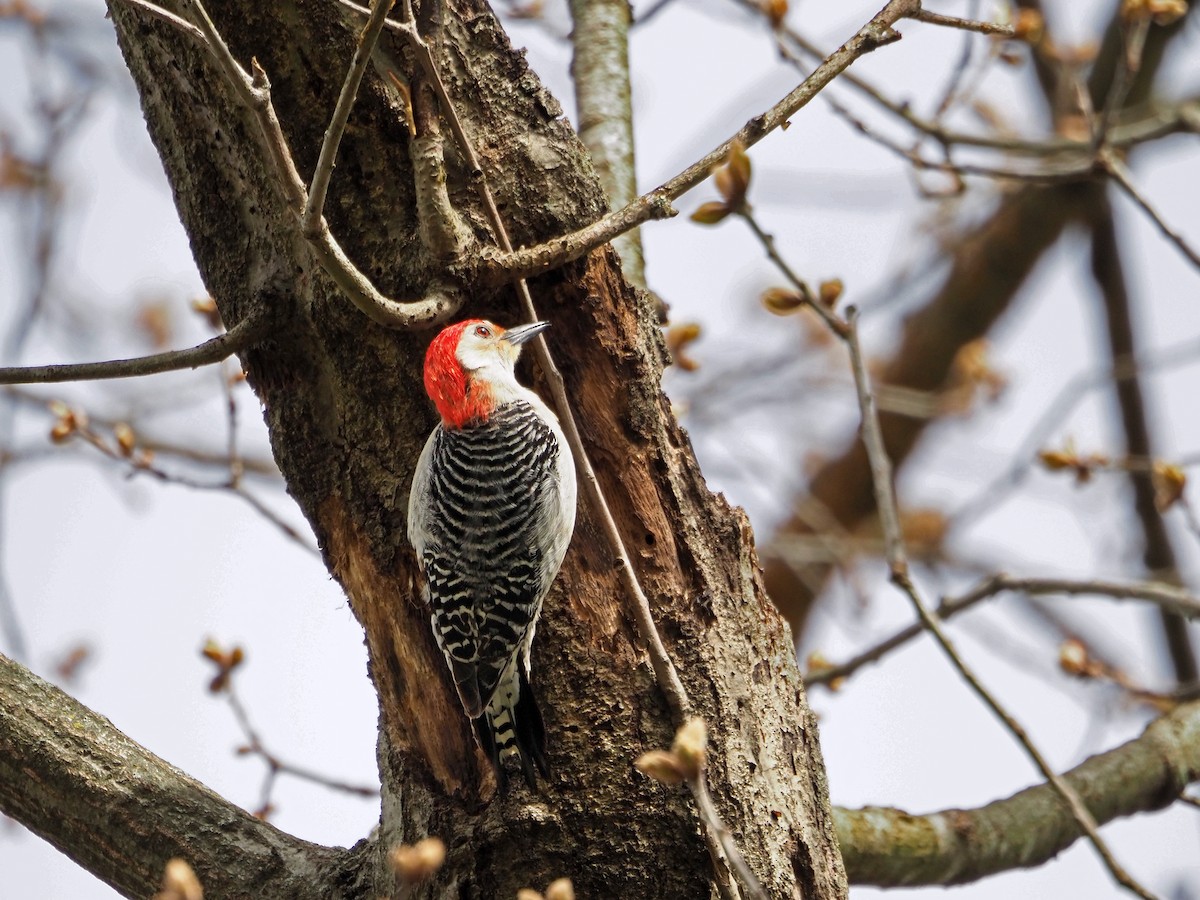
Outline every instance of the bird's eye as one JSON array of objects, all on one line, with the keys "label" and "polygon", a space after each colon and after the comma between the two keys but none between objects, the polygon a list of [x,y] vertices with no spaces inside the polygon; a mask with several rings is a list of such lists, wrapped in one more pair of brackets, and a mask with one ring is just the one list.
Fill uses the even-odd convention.
[{"label": "bird's eye", "polygon": [[475,329],[475,333],[478,337],[485,338],[492,336],[491,330],[487,326],[479,325]]}]

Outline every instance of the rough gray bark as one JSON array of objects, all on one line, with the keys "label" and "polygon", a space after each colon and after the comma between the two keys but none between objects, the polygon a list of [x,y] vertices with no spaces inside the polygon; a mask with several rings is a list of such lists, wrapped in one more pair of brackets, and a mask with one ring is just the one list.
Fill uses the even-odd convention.
[{"label": "rough gray bark", "polygon": [[[272,338],[241,357],[265,410],[276,460],[366,632],[372,677],[379,694],[383,824],[370,891],[385,896],[395,888],[381,858],[390,844],[436,834],[448,843],[447,862],[424,896],[512,896],[517,888],[569,875],[581,896],[702,897],[712,890],[709,866],[686,795],[650,782],[631,767],[639,752],[668,745],[674,729],[636,640],[610,560],[584,508],[560,584],[547,602],[533,656],[546,716],[554,777],[534,796],[519,788],[501,800],[458,706],[419,601],[403,517],[412,467],[433,419],[418,379],[426,335],[385,331],[352,308],[313,263],[294,218],[265,169],[253,119],[237,104],[203,49],[169,26],[115,2],[112,17],[204,279],[230,325],[262,308],[275,324]],[[787,630],[763,594],[746,519],[709,493],[658,385],[665,354],[649,307],[622,279],[607,249],[539,280],[533,290],[582,423],[581,429],[672,654],[713,736],[710,778],[723,816],[772,896],[838,897],[846,893],[814,723],[806,705]],[[604,203],[576,137],[483,4],[451,2],[438,60],[518,246],[569,231],[598,217]],[[420,250],[404,119],[378,80],[368,77],[342,146],[325,214],[349,255],[387,294],[419,294],[432,273]],[[301,171],[310,173],[358,29],[328,0],[260,4],[242,0],[213,0],[208,9],[243,65],[255,57],[272,80],[274,102]],[[452,199],[483,243],[491,242],[474,193],[452,148],[447,163]],[[509,289],[475,293],[464,313],[514,322],[517,306]],[[392,42],[381,50],[412,72],[405,48]]]},{"label": "rough gray bark", "polygon": [[340,883],[355,868],[353,852],[322,848],[290,836],[248,814],[122,735],[111,723],[0,654],[0,798],[0,808],[126,896],[147,897],[159,882],[167,859],[185,856],[202,879],[209,897],[266,896],[321,900],[329,896],[328,886]]}]

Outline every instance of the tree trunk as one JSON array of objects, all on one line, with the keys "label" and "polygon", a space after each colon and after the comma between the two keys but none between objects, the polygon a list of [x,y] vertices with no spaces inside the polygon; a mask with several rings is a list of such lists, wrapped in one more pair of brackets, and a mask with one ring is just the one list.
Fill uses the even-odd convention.
[{"label": "tree trunk", "polygon": [[[366,632],[372,678],[380,699],[379,763],[384,795],[381,836],[366,879],[371,896],[394,893],[383,853],[394,844],[433,835],[446,841],[448,861],[420,896],[512,897],[517,889],[569,875],[581,897],[705,897],[714,889],[712,872],[689,798],[639,775],[631,763],[642,751],[669,745],[675,726],[637,639],[612,559],[585,503],[563,573],[546,603],[533,653],[533,678],[546,718],[552,777],[533,794],[518,784],[502,799],[454,694],[420,599],[404,518],[412,469],[435,417],[421,387],[421,360],[429,334],[385,330],[354,309],[317,266],[268,168],[255,123],[194,37],[116,1],[110,11],[206,284],[228,325],[264,311],[273,321],[273,336],[241,360],[265,410],[276,460]],[[807,708],[787,629],[765,596],[745,516],[708,492],[687,442],[658,386],[666,357],[651,305],[623,281],[614,254],[606,248],[531,285],[588,448],[662,632],[698,713],[710,723],[710,780],[722,814],[771,897],[833,898],[846,894],[814,719]],[[451,0],[437,60],[517,246],[533,244],[587,224],[603,212],[603,199],[576,135],[483,3]],[[432,274],[419,248],[406,120],[382,82],[369,71],[339,154],[325,216],[352,260],[391,296],[419,296]],[[211,0],[209,12],[244,67],[256,58],[271,80],[273,100],[301,174],[311,172],[362,22],[330,0]],[[482,244],[495,244],[458,152],[447,144],[450,197]],[[467,314],[513,325],[519,315],[513,290],[470,291]],[[380,49],[420,87],[418,71],[404,45],[386,34]]]}]

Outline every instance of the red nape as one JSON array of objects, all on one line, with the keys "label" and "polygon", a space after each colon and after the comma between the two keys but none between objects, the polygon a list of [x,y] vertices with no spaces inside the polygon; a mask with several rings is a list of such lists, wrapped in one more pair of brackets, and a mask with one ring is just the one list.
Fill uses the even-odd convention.
[{"label": "red nape", "polygon": [[424,382],[427,394],[433,400],[446,428],[461,428],[472,420],[486,420],[492,408],[491,394],[486,384],[469,381],[456,356],[456,351],[460,337],[466,329],[481,323],[482,319],[469,319],[447,326],[432,341],[427,351],[424,367]]}]

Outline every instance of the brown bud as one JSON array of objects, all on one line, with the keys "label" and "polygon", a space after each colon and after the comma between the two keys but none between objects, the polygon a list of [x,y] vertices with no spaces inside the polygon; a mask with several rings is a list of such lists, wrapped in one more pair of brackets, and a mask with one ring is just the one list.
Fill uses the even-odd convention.
[{"label": "brown bud", "polygon": [[223,326],[223,322],[215,301],[211,296],[206,296],[192,299],[189,304],[192,310],[205,318],[207,324],[215,330],[220,330]]},{"label": "brown bud", "polygon": [[1146,5],[1149,13],[1157,25],[1166,26],[1174,23],[1186,15],[1188,10],[1188,4],[1183,0],[1148,0]]},{"label": "brown bud", "polygon": [[180,858],[171,858],[165,865],[161,891],[154,895],[154,900],[203,900],[203,892],[202,887],[192,867],[184,860]]},{"label": "brown bud", "polygon": [[844,293],[844,285],[841,279],[830,279],[820,283],[818,290],[818,297],[820,301],[826,308],[833,309]]},{"label": "brown bud", "polygon": [[704,720],[699,717],[691,717],[677,732],[672,747],[672,752],[682,773],[690,780],[696,780],[702,773],[706,765],[707,751],[707,733]]},{"label": "brown bud", "polygon": [[1151,479],[1154,489],[1155,506],[1159,512],[1163,512],[1182,499],[1187,482],[1187,476],[1180,466],[1161,460],[1155,460],[1152,468]]},{"label": "brown bud", "polygon": [[671,752],[660,750],[652,750],[641,755],[634,763],[635,767],[644,774],[651,778],[665,784],[678,784],[684,781],[685,777],[675,756]]},{"label": "brown bud", "polygon": [[128,458],[132,455],[136,442],[136,438],[133,429],[129,424],[122,422],[114,426],[113,432],[117,445],[122,456]]},{"label": "brown bud", "polygon": [[1080,640],[1072,638],[1065,641],[1059,646],[1059,665],[1064,672],[1070,675],[1080,677],[1087,675],[1089,671],[1089,655],[1086,647]]},{"label": "brown bud", "polygon": [[528,888],[521,888],[517,890],[516,900],[544,900],[543,895],[538,891]]},{"label": "brown bud", "polygon": [[790,315],[803,307],[804,301],[798,292],[786,288],[775,287],[765,290],[761,297],[761,302],[768,311],[778,316]]},{"label": "brown bud", "polygon": [[1017,13],[1014,23],[1014,36],[1018,39],[1031,44],[1038,44],[1045,35],[1044,19],[1039,11],[1032,9],[1021,9]]},{"label": "brown bud", "polygon": [[723,201],[710,201],[702,204],[690,216],[691,220],[699,224],[710,225],[717,224],[729,215],[734,210]]},{"label": "brown bud", "polygon": [[786,16],[789,7],[788,0],[763,0],[762,7],[773,29],[779,28],[782,24]]},{"label": "brown bud", "polygon": [[675,365],[685,371],[694,371],[698,369],[700,364],[687,353],[687,347],[702,335],[702,327],[697,323],[691,322],[670,325],[667,329],[665,337],[666,344]]},{"label": "brown bud", "polygon": [[49,435],[52,442],[57,443],[64,443],[75,431],[74,423],[61,418],[51,429]]},{"label": "brown bud", "polygon": [[[812,651],[806,658],[806,668],[809,674],[817,674],[834,666],[821,651]],[[831,691],[836,692],[842,688],[847,680],[844,676],[826,681],[825,686]]]},{"label": "brown bud", "polygon": [[739,209],[744,205],[751,175],[751,163],[740,141],[735,140],[731,146],[724,165],[716,170],[714,178],[718,190],[731,210]]},{"label": "brown bud", "polygon": [[152,300],[141,307],[136,316],[136,323],[154,347],[165,347],[171,340],[173,333],[171,307],[167,300]]},{"label": "brown bud", "polygon": [[904,538],[917,551],[926,555],[935,554],[944,543],[949,525],[949,520],[942,511],[931,508],[920,508],[904,511],[901,517],[901,528]]},{"label": "brown bud", "polygon": [[575,894],[571,880],[564,877],[555,880],[548,885],[545,894],[545,900],[575,900]]},{"label": "brown bud", "polygon": [[397,876],[406,883],[412,884],[428,878],[441,868],[445,860],[446,850],[444,843],[437,837],[427,837],[412,845],[401,844],[394,848],[389,855],[389,862]]}]

